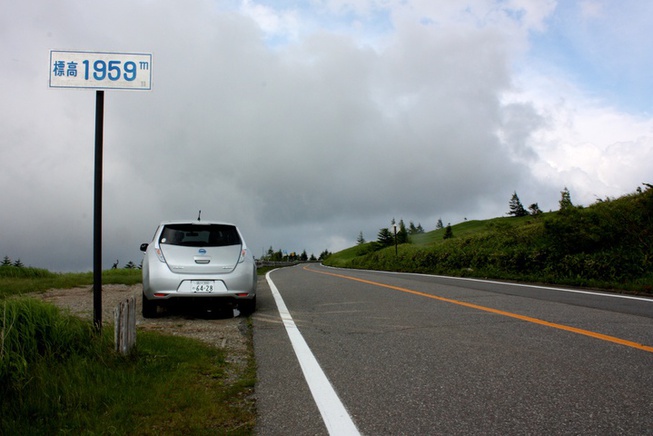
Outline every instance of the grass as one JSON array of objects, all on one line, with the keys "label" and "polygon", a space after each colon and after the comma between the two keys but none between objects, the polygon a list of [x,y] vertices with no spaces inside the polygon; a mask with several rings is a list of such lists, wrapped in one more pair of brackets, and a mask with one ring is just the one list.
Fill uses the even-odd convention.
[{"label": "grass", "polygon": [[[256,374],[253,352],[248,356],[248,366],[244,369],[227,362],[227,350],[209,346],[193,339],[139,331],[136,350],[129,356],[118,355],[113,348],[113,329],[104,329],[102,335],[97,335],[90,322],[78,318],[50,304],[29,296],[15,295],[0,300],[0,434],[214,434],[253,435],[256,415],[252,397]],[[46,288],[89,284],[86,274],[45,274],[41,277],[0,277],[0,288],[14,290],[16,285],[7,284],[17,279],[43,289],[39,281],[47,282]],[[108,281],[134,280],[134,271],[112,271],[106,275]]]},{"label": "grass", "polygon": [[[93,273],[54,273],[44,269],[9,266],[0,266],[0,299],[12,295],[20,295],[32,292],[43,292],[49,289],[64,289],[82,286],[93,285]],[[102,271],[102,284],[120,284],[133,285],[142,281],[141,270],[137,269],[118,269]]]},{"label": "grass", "polygon": [[273,270],[278,267],[270,266],[262,266],[257,268],[257,275],[260,276],[265,276],[269,271]]}]

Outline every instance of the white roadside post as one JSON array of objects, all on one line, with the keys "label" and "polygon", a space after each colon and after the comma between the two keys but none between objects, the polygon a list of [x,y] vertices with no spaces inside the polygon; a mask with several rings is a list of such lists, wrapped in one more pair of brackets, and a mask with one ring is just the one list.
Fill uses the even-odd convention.
[{"label": "white roadside post", "polygon": [[152,54],[78,51],[66,51],[50,50],[49,87],[63,89],[96,89],[94,194],[93,257],[93,320],[97,331],[101,332],[102,320],[101,279],[102,267],[102,168],[103,146],[104,90],[107,89],[151,91],[152,63]]}]

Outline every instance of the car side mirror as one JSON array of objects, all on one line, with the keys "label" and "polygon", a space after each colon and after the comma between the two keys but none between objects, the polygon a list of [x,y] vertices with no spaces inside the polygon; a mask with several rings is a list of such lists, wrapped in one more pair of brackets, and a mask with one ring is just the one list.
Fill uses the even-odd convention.
[{"label": "car side mirror", "polygon": [[147,249],[149,245],[148,243],[142,243],[140,246],[140,251],[145,252]]}]

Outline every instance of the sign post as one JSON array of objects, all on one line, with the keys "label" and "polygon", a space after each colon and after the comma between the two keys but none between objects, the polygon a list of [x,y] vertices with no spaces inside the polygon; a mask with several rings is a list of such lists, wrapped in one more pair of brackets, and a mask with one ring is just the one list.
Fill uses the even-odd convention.
[{"label": "sign post", "polygon": [[102,282],[102,212],[103,158],[103,144],[104,90],[96,90],[95,136],[95,154],[94,177],[94,208],[93,239],[93,319],[96,330],[100,333],[102,325],[102,300],[101,296],[102,290],[101,286]]},{"label": "sign post", "polygon": [[94,205],[93,242],[93,319],[96,330],[100,333],[102,326],[102,200],[103,154],[104,98],[104,89],[141,90],[151,90],[152,54],[99,52],[55,51],[50,52],[50,65],[49,88],[83,88],[96,90],[95,133]]}]

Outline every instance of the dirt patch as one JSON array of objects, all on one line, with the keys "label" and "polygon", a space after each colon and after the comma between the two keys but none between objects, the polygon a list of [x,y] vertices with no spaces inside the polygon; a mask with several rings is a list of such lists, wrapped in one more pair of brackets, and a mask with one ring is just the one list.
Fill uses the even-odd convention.
[{"label": "dirt patch", "polygon": [[[165,334],[183,336],[198,339],[210,345],[226,349],[228,361],[240,365],[246,365],[250,341],[247,319],[243,317],[225,317],[224,313],[217,314],[209,312],[198,313],[184,312],[178,312],[168,313],[158,318],[148,319],[143,318],[141,312],[142,285],[138,284],[133,286],[121,285],[102,285],[102,314],[103,328],[113,328],[115,307],[121,302],[132,296],[136,299],[137,312],[136,321],[138,331],[157,331]],[[93,293],[92,286],[67,289],[53,289],[39,295],[39,297],[59,307],[66,308],[76,315],[91,320],[93,316]]]}]

